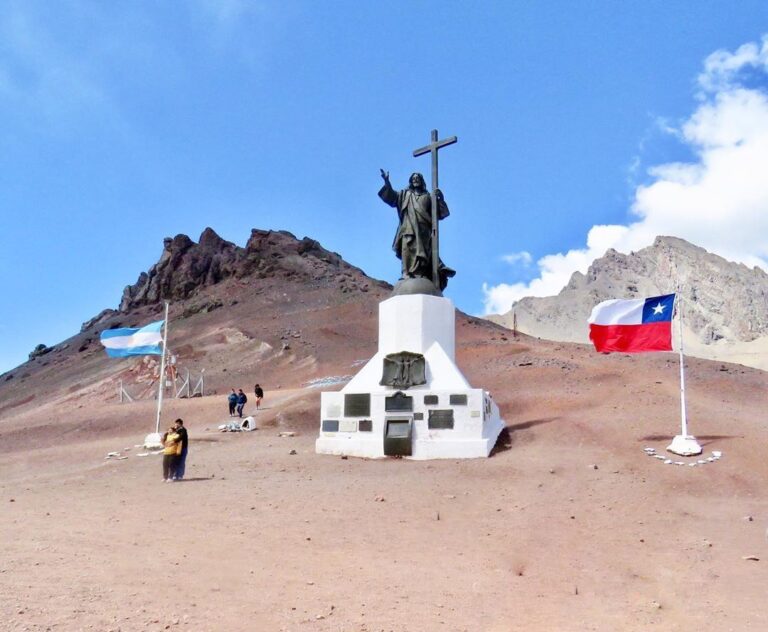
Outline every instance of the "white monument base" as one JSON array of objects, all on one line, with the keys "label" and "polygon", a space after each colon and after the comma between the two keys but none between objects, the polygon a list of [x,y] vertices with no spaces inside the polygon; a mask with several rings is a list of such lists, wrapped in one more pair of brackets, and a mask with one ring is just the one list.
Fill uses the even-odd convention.
[{"label": "white monument base", "polygon": [[[379,305],[379,348],[377,353],[341,391],[321,393],[321,428],[316,444],[316,453],[377,458],[397,455],[420,460],[444,458],[454,459],[488,457],[505,425],[489,392],[470,386],[455,364],[455,310],[451,301],[443,297],[415,294],[392,297]],[[402,388],[382,384],[385,355],[407,352],[423,355],[425,365],[425,383]]]},{"label": "white monument base", "polygon": [[669,446],[665,450],[683,456],[692,456],[702,454],[702,448],[698,443],[694,436],[688,435],[676,435],[673,439]]}]

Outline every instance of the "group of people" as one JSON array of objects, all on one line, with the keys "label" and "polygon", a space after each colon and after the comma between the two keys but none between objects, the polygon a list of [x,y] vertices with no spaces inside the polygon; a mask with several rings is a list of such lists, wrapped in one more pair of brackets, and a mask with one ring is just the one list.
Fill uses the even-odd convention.
[{"label": "group of people", "polygon": [[162,438],[163,450],[163,482],[169,482],[183,480],[185,473],[185,467],[189,441],[187,432],[182,419],[178,418],[170,428],[164,433]]},{"label": "group of people", "polygon": [[[241,388],[236,391],[233,387],[228,397],[229,413],[230,417],[237,415],[238,417],[242,418],[243,408],[247,402],[248,398]],[[257,383],[254,388],[254,393],[256,400],[256,408],[259,409],[262,400],[264,396],[264,392],[261,386]]]}]

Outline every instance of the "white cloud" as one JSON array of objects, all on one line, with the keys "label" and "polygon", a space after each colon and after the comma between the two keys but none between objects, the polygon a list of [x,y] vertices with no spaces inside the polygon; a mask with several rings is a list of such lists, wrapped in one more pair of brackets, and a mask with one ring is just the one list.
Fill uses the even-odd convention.
[{"label": "white cloud", "polygon": [[493,287],[483,284],[485,314],[503,313],[509,310],[512,304],[525,296],[548,296],[556,294],[561,290],[575,270],[585,271],[592,261],[603,254],[627,232],[627,227],[615,226],[594,226],[590,231],[587,238],[587,248],[571,250],[564,254],[560,253],[544,256],[536,262],[541,275],[529,283],[500,284]]},{"label": "white cloud", "polygon": [[[768,35],[764,35],[760,43],[747,43],[738,48],[734,53],[724,50],[718,50],[707,57],[704,63],[704,71],[698,76],[698,83],[705,92],[717,92],[730,89],[738,80],[740,72],[746,68],[768,68]],[[700,98],[706,98],[703,94]]]},{"label": "white cloud", "polygon": [[694,152],[695,160],[689,163],[667,163],[649,169],[652,183],[637,187],[629,213],[638,220],[627,225],[595,226],[589,231],[585,248],[544,256],[537,261],[539,277],[530,282],[483,286],[485,313],[502,313],[508,311],[514,302],[525,296],[546,296],[558,294],[575,271],[585,272],[594,259],[602,256],[609,247],[625,253],[649,246],[657,235],[670,235],[680,237],[731,260],[768,268],[768,179],[765,172],[768,161],[768,89],[744,86],[743,71],[758,72],[764,86],[768,80],[768,35],[759,43],[745,44],[733,53],[718,50],[704,61],[704,71],[699,77],[700,103],[690,117],[674,130],[675,135]]},{"label": "white cloud", "polygon": [[519,263],[528,266],[532,261],[532,257],[530,253],[526,251],[520,251],[520,252],[503,255],[501,258],[503,261],[512,265]]}]

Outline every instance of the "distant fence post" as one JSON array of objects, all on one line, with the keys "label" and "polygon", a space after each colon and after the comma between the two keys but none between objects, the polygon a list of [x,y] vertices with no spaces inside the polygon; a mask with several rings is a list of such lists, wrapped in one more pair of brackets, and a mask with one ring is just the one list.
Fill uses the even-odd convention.
[{"label": "distant fence post", "polygon": [[119,399],[120,403],[124,403],[124,398],[131,402],[135,401],[133,399],[124,388],[122,378],[119,382]]},{"label": "distant fence post", "polygon": [[204,373],[205,369],[201,369],[201,373],[200,377],[197,382],[191,395],[192,398],[199,392],[202,397],[204,394]]}]

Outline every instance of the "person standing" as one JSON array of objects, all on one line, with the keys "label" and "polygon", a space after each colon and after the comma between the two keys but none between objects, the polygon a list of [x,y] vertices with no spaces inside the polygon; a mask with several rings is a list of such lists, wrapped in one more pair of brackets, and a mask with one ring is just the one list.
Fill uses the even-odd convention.
[{"label": "person standing", "polygon": [[238,417],[242,418],[243,407],[247,401],[247,397],[241,388],[240,390],[239,388],[237,398],[237,411]]},{"label": "person standing", "polygon": [[256,399],[256,405],[257,411],[260,407],[260,404],[264,396],[264,392],[263,390],[258,383],[254,386],[254,391]]},{"label": "person standing", "polygon": [[229,411],[229,416],[234,416],[238,400],[238,396],[233,387],[228,397]]},{"label": "person standing", "polygon": [[181,449],[180,438],[173,425],[162,437],[163,449],[163,482],[171,482],[176,477],[176,468],[178,460],[178,455]]},{"label": "person standing", "polygon": [[185,473],[185,466],[188,450],[188,445],[189,441],[187,431],[181,418],[176,419],[174,427],[179,437],[180,447],[180,452],[177,460],[175,476],[175,480],[183,480]]}]

